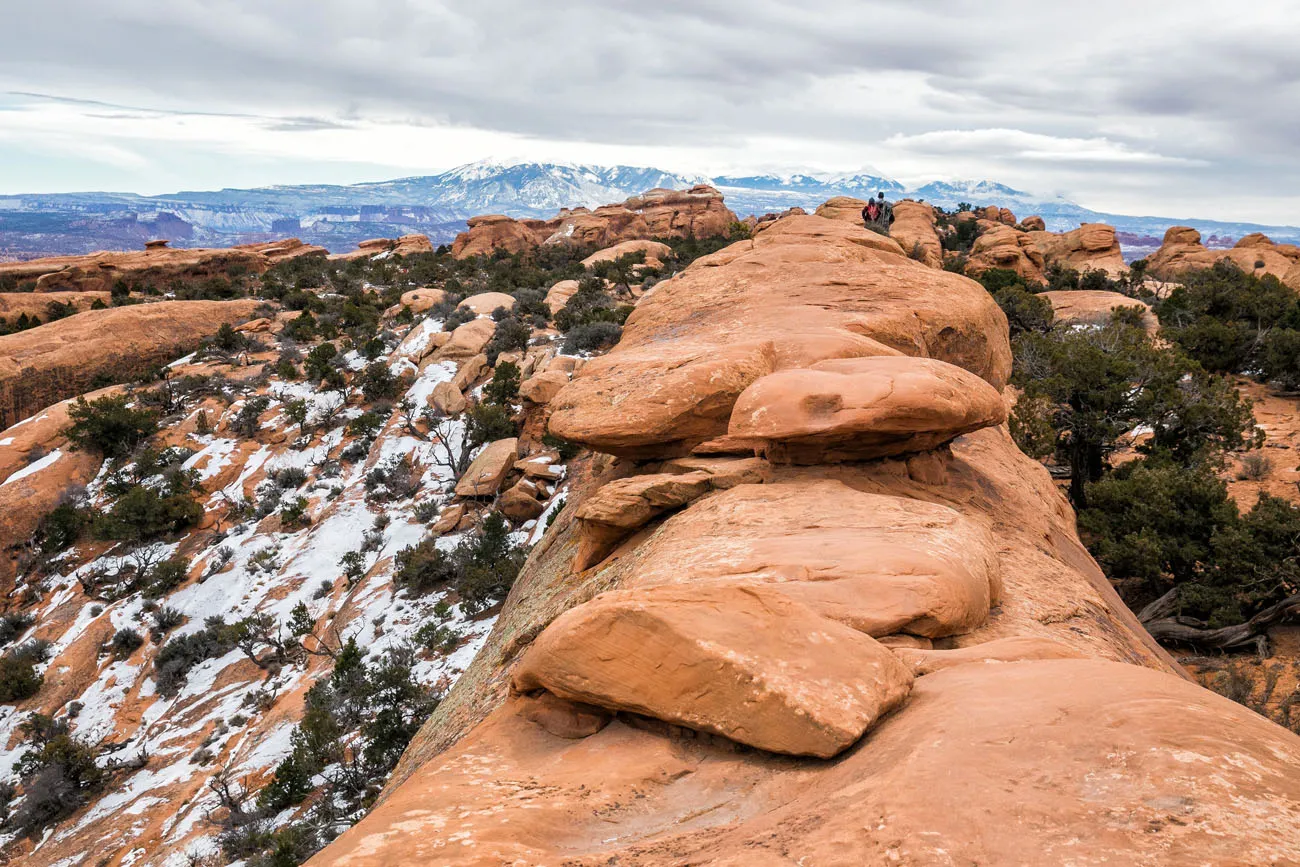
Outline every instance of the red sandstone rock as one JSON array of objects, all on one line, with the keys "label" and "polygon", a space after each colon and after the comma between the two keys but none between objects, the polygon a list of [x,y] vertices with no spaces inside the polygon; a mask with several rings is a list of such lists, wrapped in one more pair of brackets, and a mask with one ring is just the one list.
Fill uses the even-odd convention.
[{"label": "red sandstone rock", "polygon": [[941,361],[902,356],[828,360],[803,369],[781,371],[756,380],[739,397],[732,412],[728,432],[730,436],[764,441],[768,458],[804,463],[826,463],[841,460],[859,460],[932,449],[962,434],[1006,421],[1007,411],[1001,396],[991,385],[969,372]]},{"label": "red sandstone rock", "polygon": [[583,208],[563,211],[553,220],[516,220],[498,215],[472,218],[468,223],[467,231],[458,236],[452,246],[452,254],[458,258],[487,254],[497,250],[517,252],[544,244],[583,243],[609,247],[622,241],[664,237],[707,237],[725,234],[737,218],[725,207],[722,196],[712,187],[701,185],[686,191],[652,190],[618,205],[603,206],[593,211]]},{"label": "red sandstone rock", "polygon": [[928,268],[899,254],[895,243],[867,230],[816,217],[796,216],[775,223],[751,241],[741,242],[697,261],[681,275],[659,284],[629,317],[621,341],[608,355],[594,359],[552,401],[551,431],[608,453],[640,456],[682,454],[695,444],[724,435],[734,401],[754,381],[778,370],[808,366],[827,359],[896,354],[904,347],[918,354],[946,357],[1001,388],[1010,369],[1005,318],[982,286],[960,276]]},{"label": "red sandstone rock", "polygon": [[912,679],[893,654],[863,634],[820,617],[766,589],[715,586],[706,588],[663,587],[635,593],[615,592],[565,613],[543,633],[526,654],[513,676],[517,690],[543,689],[569,700],[644,714],[778,753],[832,757],[856,741],[874,722],[905,700]]},{"label": "red sandstone rock", "polygon": [[249,317],[261,302],[254,300],[231,301],[168,301],[86,312],[19,333],[0,337],[0,425],[8,426],[56,402],[85,391],[98,379],[127,381],[164,362],[170,361],[195,348],[201,340],[214,334],[222,323],[234,324]]},{"label": "red sandstone rock", "polygon": [[476,497],[493,496],[497,493],[517,458],[517,439],[511,438],[491,442],[475,457],[455,488],[456,495],[464,497]]},{"label": "red sandstone rock", "polygon": [[183,272],[194,277],[213,276],[223,273],[232,265],[239,265],[259,274],[278,262],[306,255],[324,255],[324,249],[307,245],[294,238],[282,241],[238,246],[221,249],[192,249],[152,248],[137,252],[97,252],[86,255],[45,258],[18,263],[0,263],[0,278],[10,277],[19,280],[35,280],[37,292],[88,291],[108,292],[119,279],[134,279],[146,274],[161,289],[171,278]]}]

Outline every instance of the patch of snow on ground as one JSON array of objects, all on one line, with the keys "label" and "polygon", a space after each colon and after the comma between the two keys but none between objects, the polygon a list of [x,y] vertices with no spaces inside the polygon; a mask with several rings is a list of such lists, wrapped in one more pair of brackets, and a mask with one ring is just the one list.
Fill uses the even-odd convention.
[{"label": "patch of snow on ground", "polygon": [[4,482],[0,483],[0,487],[30,476],[50,466],[61,458],[63,454],[62,450],[56,448],[48,454],[9,476]]}]

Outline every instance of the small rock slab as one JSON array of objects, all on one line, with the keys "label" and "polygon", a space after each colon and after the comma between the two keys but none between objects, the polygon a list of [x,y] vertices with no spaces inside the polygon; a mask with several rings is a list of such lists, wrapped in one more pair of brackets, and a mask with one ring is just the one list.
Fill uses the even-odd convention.
[{"label": "small rock slab", "polygon": [[561,615],[533,642],[514,672],[514,688],[524,692],[542,688],[564,699],[646,715],[777,753],[830,758],[853,744],[882,716],[905,702],[913,676],[891,652],[868,637],[764,588],[718,587],[662,587],[644,591],[608,593]]},{"label": "small rock slab", "polygon": [[1000,393],[980,377],[954,365],[933,359],[897,355],[827,360],[807,368],[781,371],[759,378],[739,396],[731,415],[728,433],[734,437],[766,440],[769,458],[804,464],[871,459],[933,449],[960,435],[1006,421],[1007,409]]},{"label": "small rock slab", "polygon": [[456,496],[469,497],[481,497],[494,496],[500,489],[502,483],[517,459],[518,438],[508,438],[490,443],[474,459],[455,487]]}]

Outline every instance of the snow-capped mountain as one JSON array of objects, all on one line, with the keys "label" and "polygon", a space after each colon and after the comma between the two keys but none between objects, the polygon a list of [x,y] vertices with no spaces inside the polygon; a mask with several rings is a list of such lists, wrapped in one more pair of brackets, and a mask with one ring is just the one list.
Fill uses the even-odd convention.
[{"label": "snow-capped mountain", "polygon": [[1060,197],[1035,195],[992,181],[936,181],[912,188],[870,169],[840,174],[804,173],[706,176],[645,167],[484,160],[432,175],[350,185],[307,185],[183,192],[159,196],[111,193],[0,196],[0,258],[23,258],[60,253],[87,253],[97,249],[137,247],[146,237],[169,237],[178,246],[220,246],[292,236],[339,251],[351,249],[362,239],[421,232],[437,242],[451,241],[469,216],[496,212],[515,217],[551,217],[561,208],[616,203],[655,187],[683,189],[704,181],[718,188],[738,216],[776,212],[796,206],[811,210],[832,196],[870,197],[881,191],[894,200],[907,196],[949,208],[964,201],[977,206],[995,204],[1012,208],[1018,215],[1041,214],[1050,230],[1066,230],[1086,221],[1108,222],[1121,231],[1156,238],[1170,225],[1191,224],[1208,234],[1235,236],[1261,230],[1278,239],[1300,239],[1300,228],[1098,213]]}]

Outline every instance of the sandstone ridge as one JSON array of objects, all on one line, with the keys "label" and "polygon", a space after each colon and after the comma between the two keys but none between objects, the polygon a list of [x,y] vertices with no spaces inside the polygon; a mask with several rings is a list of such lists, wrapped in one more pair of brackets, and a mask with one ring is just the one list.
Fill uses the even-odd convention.
[{"label": "sandstone ridge", "polygon": [[605,454],[532,554],[486,646],[409,749],[377,808],[310,862],[319,865],[563,863],[568,864],[1121,863],[1154,864],[1284,863],[1300,858],[1300,738],[1193,684],[1130,615],[1075,536],[1073,514],[1041,465],[1019,453],[1002,422],[1010,357],[1005,317],[978,284],[907,257],[896,243],[839,220],[794,214],[695,264],[642,298],[615,350],[587,364],[553,399],[552,431]]},{"label": "sandstone ridge", "polygon": [[500,250],[513,253],[545,244],[580,243],[609,247],[624,241],[677,237],[707,237],[726,233],[737,217],[725,206],[721,193],[706,185],[699,185],[686,191],[658,189],[630,198],[624,202],[591,209],[584,208],[564,209],[552,220],[516,219],[501,215],[489,215],[470,218],[467,230],[456,237],[451,252],[458,258],[490,253]]}]

